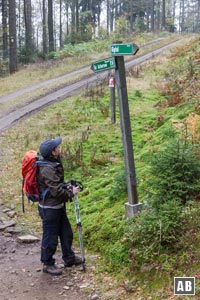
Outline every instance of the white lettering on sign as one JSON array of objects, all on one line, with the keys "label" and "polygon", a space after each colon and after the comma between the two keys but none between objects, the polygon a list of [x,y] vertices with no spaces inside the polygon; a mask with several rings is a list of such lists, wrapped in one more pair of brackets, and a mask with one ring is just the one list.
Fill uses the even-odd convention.
[{"label": "white lettering on sign", "polygon": [[111,52],[114,53],[118,53],[119,51],[119,47],[117,46],[112,46],[111,48]]},{"label": "white lettering on sign", "polygon": [[192,291],[192,282],[190,281],[186,281],[185,284],[185,290],[189,292],[190,291]]},{"label": "white lettering on sign", "polygon": [[177,291],[184,291],[184,289],[183,282],[181,281],[179,281],[177,287]]},{"label": "white lettering on sign", "polygon": [[107,64],[99,64],[98,67],[98,69],[106,68],[107,66]]},{"label": "white lettering on sign", "polygon": [[195,295],[195,277],[174,277],[174,295]]},{"label": "white lettering on sign", "polygon": [[[178,293],[180,291],[185,292],[183,291],[188,292],[192,291],[192,283],[191,281],[187,281],[183,282],[184,281],[178,281],[177,288]],[[184,283],[186,284],[183,284]]]}]

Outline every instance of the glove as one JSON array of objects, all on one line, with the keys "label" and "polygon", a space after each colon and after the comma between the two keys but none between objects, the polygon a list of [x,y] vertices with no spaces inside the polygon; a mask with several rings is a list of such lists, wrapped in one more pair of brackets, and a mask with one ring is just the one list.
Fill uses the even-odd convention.
[{"label": "glove", "polygon": [[72,191],[73,195],[74,195],[78,194],[81,190],[79,186],[78,185],[76,186],[72,185]]}]

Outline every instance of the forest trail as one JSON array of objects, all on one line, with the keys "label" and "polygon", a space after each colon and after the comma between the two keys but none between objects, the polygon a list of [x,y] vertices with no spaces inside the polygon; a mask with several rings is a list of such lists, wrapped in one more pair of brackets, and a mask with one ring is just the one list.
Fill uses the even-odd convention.
[{"label": "forest trail", "polygon": [[40,261],[40,240],[32,243],[23,243],[18,240],[19,234],[17,234],[13,228],[17,229],[17,227],[8,227],[4,230],[2,230],[3,224],[9,222],[14,222],[13,219],[9,220],[2,212],[4,209],[1,204],[0,209],[0,257],[1,267],[0,272],[1,292],[0,299],[3,300],[56,300],[93,300],[101,299],[98,293],[99,289],[95,281],[95,277],[93,273],[95,269],[95,265],[98,257],[94,255],[86,255],[87,265],[87,269],[84,273],[79,266],[68,268],[63,268],[63,263],[61,257],[61,252],[59,248],[55,256],[57,265],[61,267],[63,271],[62,276],[52,276],[49,274],[43,273]]}]

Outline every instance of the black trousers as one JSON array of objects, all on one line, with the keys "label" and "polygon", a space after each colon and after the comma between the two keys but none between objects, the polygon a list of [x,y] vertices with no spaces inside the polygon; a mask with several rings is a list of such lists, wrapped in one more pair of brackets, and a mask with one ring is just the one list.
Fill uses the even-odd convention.
[{"label": "black trousers", "polygon": [[58,209],[42,208],[38,205],[39,214],[42,220],[43,226],[43,233],[41,247],[41,262],[47,265],[53,265],[55,262],[54,255],[56,251],[58,244],[58,239],[60,239],[61,246],[62,252],[62,257],[65,264],[69,263],[74,260],[75,254],[73,250],[72,251],[73,234],[71,226],[68,217],[67,218],[65,207]]}]

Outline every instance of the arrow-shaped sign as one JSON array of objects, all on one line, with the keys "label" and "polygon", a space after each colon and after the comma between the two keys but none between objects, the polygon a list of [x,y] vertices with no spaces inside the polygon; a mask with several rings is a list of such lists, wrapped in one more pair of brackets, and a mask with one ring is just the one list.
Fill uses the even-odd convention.
[{"label": "arrow-shaped sign", "polygon": [[118,43],[120,44],[115,43],[117,44],[112,44],[110,49],[111,51],[111,55],[116,56],[130,55],[134,55],[138,52],[139,48],[136,44],[132,43],[124,44]]},{"label": "arrow-shaped sign", "polygon": [[104,71],[110,69],[116,68],[115,58],[113,57],[112,57],[102,60],[97,61],[93,63],[92,62],[91,68],[95,73],[97,72]]}]

